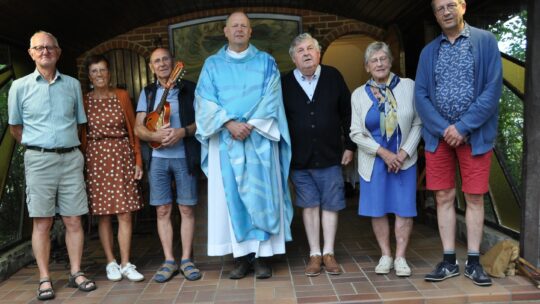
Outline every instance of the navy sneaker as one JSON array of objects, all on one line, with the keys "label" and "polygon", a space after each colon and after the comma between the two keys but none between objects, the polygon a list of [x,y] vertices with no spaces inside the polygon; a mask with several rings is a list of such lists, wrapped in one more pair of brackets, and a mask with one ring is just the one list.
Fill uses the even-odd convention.
[{"label": "navy sneaker", "polygon": [[446,261],[443,261],[439,263],[433,271],[425,276],[425,281],[429,281],[434,282],[442,281],[448,278],[454,277],[459,275],[459,266],[456,260],[456,264],[452,264]]},{"label": "navy sneaker", "polygon": [[490,277],[487,275],[482,266],[480,263],[473,263],[469,265],[466,263],[464,274],[467,278],[471,279],[474,283],[475,284],[479,286],[488,286],[492,285],[492,281]]}]

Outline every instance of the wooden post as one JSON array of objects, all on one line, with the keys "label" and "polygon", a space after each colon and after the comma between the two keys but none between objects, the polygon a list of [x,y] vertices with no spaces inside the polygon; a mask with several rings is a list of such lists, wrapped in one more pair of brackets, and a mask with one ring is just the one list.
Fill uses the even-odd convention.
[{"label": "wooden post", "polygon": [[521,255],[527,260],[537,267],[540,267],[540,259],[539,255],[540,249],[540,159],[540,44],[540,4],[535,0],[528,0],[528,7],[527,36],[525,89],[524,112],[524,149],[523,170],[524,204],[522,207],[522,225],[520,239]]}]

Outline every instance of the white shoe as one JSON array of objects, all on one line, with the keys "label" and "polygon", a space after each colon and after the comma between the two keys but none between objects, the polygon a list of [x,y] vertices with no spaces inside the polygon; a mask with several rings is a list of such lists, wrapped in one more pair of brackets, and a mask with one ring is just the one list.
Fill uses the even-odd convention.
[{"label": "white shoe", "polygon": [[120,265],[118,265],[116,261],[113,261],[106,265],[106,272],[108,280],[113,281],[120,281],[122,278],[121,270]]},{"label": "white shoe", "polygon": [[394,266],[396,275],[402,277],[407,277],[411,275],[411,270],[405,258],[399,257],[400,258],[396,258],[394,262]]},{"label": "white shoe", "polygon": [[393,261],[392,257],[388,256],[382,256],[379,261],[378,265],[376,266],[375,271],[378,274],[388,274],[393,267]]},{"label": "white shoe", "polygon": [[131,281],[140,281],[144,280],[144,276],[136,270],[136,266],[128,262],[125,267],[124,265],[121,269],[122,276],[126,278]]}]

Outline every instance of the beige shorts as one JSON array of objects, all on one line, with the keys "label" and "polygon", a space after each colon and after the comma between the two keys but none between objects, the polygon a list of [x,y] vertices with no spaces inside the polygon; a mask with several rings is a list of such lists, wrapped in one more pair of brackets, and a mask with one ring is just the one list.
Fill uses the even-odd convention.
[{"label": "beige shorts", "polygon": [[88,213],[88,204],[83,173],[84,161],[82,153],[77,149],[71,152],[60,154],[52,152],[43,152],[31,150],[26,151],[24,157],[26,184],[26,201],[30,217],[52,217],[57,213],[63,216],[78,216]]}]

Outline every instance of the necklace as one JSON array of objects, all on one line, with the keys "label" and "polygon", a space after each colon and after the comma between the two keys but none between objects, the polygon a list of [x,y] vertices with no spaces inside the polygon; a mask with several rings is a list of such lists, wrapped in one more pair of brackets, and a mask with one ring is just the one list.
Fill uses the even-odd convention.
[{"label": "necklace", "polygon": [[97,100],[108,99],[112,98],[115,96],[113,92],[108,91],[104,93],[95,94],[97,93],[94,91],[89,94],[92,98]]}]

